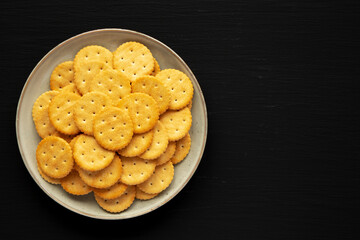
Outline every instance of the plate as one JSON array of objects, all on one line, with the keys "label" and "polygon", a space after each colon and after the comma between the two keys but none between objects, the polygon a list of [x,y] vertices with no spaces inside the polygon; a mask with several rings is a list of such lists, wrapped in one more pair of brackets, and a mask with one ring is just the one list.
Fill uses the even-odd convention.
[{"label": "plate", "polygon": [[[171,49],[161,42],[149,36],[135,31],[120,29],[101,29],[83,33],[75,36],[59,44],[43,57],[30,74],[24,86],[19,99],[16,118],[16,132],[19,149],[24,163],[31,176],[41,189],[52,199],[64,207],[76,213],[93,218],[104,219],[123,219],[136,217],[150,212],[158,208],[166,203],[176,196],[184,187],[193,175],[199,164],[204,151],[207,135],[207,113],[205,101],[200,86],[191,70],[183,60]],[[115,214],[109,213],[99,207],[94,198],[93,193],[83,196],[73,196],[64,191],[59,185],[52,185],[43,180],[37,169],[36,155],[35,154],[37,146],[41,139],[37,133],[32,118],[32,107],[36,99],[44,92],[49,90],[49,82],[50,76],[53,70],[59,63],[73,59],[76,53],[82,48],[89,45],[101,45],[113,52],[119,45],[128,41],[137,41],[142,43],[149,48],[152,53],[159,63],[161,69],[172,68],[177,69],[185,73],[192,81],[194,88],[194,93],[192,111],[193,120],[190,132],[192,143],[191,149],[185,160],[175,166],[175,175],[173,181],[169,187],[155,198],[145,201],[135,200],[133,204],[130,208],[123,212]]]}]

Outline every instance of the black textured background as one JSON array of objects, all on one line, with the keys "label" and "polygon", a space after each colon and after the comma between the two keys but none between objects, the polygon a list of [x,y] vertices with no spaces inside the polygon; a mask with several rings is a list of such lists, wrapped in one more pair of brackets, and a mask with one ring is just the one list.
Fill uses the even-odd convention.
[{"label": "black textured background", "polygon": [[[1,116],[0,121],[1,150],[0,159],[1,200],[0,217],[0,239],[26,238],[43,239],[299,239],[358,239],[359,217],[360,150],[359,71],[359,1],[277,1],[273,0],[205,1],[182,1],[178,3],[148,0],[144,1],[9,1],[0,3],[1,34],[0,39]],[[209,124],[208,140],[204,156],[194,176],[182,192],[166,205],[151,213],[134,219],[122,221],[105,221],[90,219],[73,213],[59,205],[43,193],[29,175],[19,154],[15,132],[16,105],[24,83],[37,62],[56,45],[72,36],[90,30],[113,27],[135,30],[149,35],[167,44],[185,60],[196,76],[202,88],[207,103]]]}]

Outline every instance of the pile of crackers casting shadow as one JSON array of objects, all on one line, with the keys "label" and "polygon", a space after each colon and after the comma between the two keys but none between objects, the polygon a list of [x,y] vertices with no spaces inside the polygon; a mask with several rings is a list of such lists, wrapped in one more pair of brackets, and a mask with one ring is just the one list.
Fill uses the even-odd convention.
[{"label": "pile of crackers casting shadow", "polygon": [[65,191],[74,195],[84,195],[93,192],[97,203],[106,211],[114,213],[122,212],[131,206],[135,199],[144,200],[152,199],[169,186],[174,178],[174,165],[182,161],[190,151],[191,141],[189,133],[192,122],[191,108],[193,93],[193,86],[188,76],[179,70],[173,69],[160,70],[160,66],[147,47],[137,42],[126,42],[118,47],[113,53],[104,47],[93,45],[82,48],[71,61],[60,63],[53,71],[50,77],[50,90],[39,96],[33,106],[32,115],[37,132],[42,139],[35,150],[39,173],[46,181],[53,184],[60,184]]}]

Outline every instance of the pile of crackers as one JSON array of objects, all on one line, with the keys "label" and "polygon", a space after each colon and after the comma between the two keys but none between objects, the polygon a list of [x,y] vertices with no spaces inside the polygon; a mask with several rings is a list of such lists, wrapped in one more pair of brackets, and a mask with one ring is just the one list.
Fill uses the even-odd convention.
[{"label": "pile of crackers", "polygon": [[39,96],[33,106],[32,115],[37,132],[42,139],[37,148],[36,155],[39,173],[49,183],[60,184],[65,191],[74,195],[84,195],[93,192],[97,203],[105,210],[112,213],[122,212],[130,207],[135,199],[146,200],[154,198],[171,184],[174,177],[174,165],[182,161],[190,151],[191,141],[189,133],[192,122],[191,110],[193,91],[191,80],[181,71],[174,69],[161,70],[159,65],[149,49],[139,42],[125,42],[112,52],[101,46],[93,45],[85,47],[78,51],[73,60],[60,63],[53,71],[50,77],[50,90]]}]

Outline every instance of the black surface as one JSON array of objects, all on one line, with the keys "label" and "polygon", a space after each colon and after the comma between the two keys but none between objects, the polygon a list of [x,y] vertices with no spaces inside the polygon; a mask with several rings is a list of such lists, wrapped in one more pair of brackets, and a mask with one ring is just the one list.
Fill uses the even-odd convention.
[{"label": "black surface", "polygon": [[[359,215],[360,152],[358,143],[360,136],[359,87],[359,37],[359,6],[358,1],[250,1],[184,1],[180,4],[166,1],[114,1],[58,2],[10,1],[0,3],[1,35],[0,86],[1,184],[0,238],[75,239],[81,238],[98,239],[358,239]],[[171,47],[187,62],[199,81],[207,102],[209,125],[208,141],[203,159],[194,176],[182,192],[166,205],[147,215],[124,221],[104,221],[91,219],[72,213],[46,196],[29,175],[19,154],[15,133],[15,118],[17,102],[24,83],[37,62],[56,45],[74,35],[90,30],[111,27],[131,29],[153,36]]]}]

